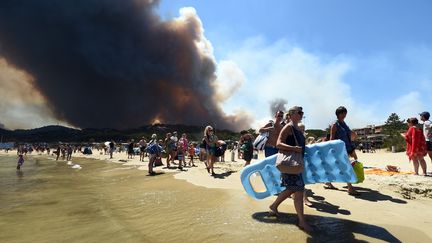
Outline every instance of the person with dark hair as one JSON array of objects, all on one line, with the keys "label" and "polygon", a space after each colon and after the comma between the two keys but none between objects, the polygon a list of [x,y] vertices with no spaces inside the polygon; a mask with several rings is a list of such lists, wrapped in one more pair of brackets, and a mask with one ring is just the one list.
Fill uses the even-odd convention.
[{"label": "person with dark hair", "polygon": [[422,168],[424,176],[426,174],[426,163],[423,157],[427,155],[426,148],[426,141],[422,130],[418,126],[418,118],[408,118],[407,121],[408,127],[408,131],[403,135],[405,139],[407,144],[407,148],[406,152],[410,161],[413,160],[414,171],[416,175],[418,175],[419,163]]},{"label": "person with dark hair", "polygon": [[131,139],[131,140],[128,146],[128,159],[131,158],[129,159],[133,159],[134,155],[134,139]]},{"label": "person with dark hair", "polygon": [[254,152],[253,145],[253,140],[254,138],[252,134],[245,130],[244,130],[240,133],[241,135],[239,143],[239,144],[243,153],[243,158],[245,161],[245,166],[249,165],[253,157],[253,150]]},{"label": "person with dark hair", "polygon": [[426,142],[426,147],[427,153],[429,156],[432,163],[432,124],[430,120],[429,119],[430,117],[430,113],[425,111],[425,112],[420,113],[421,120],[423,121],[423,132]]},{"label": "person with dark hair", "polygon": [[[330,129],[330,140],[334,140],[338,139],[342,140],[345,144],[346,152],[347,150],[348,155],[357,160],[357,156],[355,150],[355,146],[351,140],[356,138],[357,134],[352,131],[344,121],[347,114],[347,109],[343,106],[341,106],[336,109],[335,113],[337,120],[332,125]],[[353,187],[351,183],[347,183],[348,189],[348,194],[355,196],[360,195]],[[332,189],[336,190],[338,189],[329,182],[323,187],[326,189]]]},{"label": "person with dark hair", "polygon": [[173,147],[171,137],[171,133],[168,132],[164,140],[164,148],[167,155],[166,154],[167,161],[166,159],[167,168],[170,168],[170,163],[172,155],[172,149]]},{"label": "person with dark hair", "polygon": [[172,150],[171,151],[171,161],[174,165],[175,164],[174,160],[177,158],[178,152],[178,140],[179,140],[177,136],[177,131],[174,131],[172,134],[171,138],[170,136],[170,145]]},{"label": "person with dark hair", "polygon": [[276,147],[277,137],[278,139],[279,134],[283,127],[284,126],[280,123],[283,121],[284,116],[284,112],[282,111],[277,111],[275,115],[275,121],[269,121],[266,125],[259,129],[259,133],[263,133],[268,132],[268,139],[265,144],[264,149],[265,157],[268,157],[277,153],[279,151]]},{"label": "person with dark hair", "polygon": [[109,149],[110,159],[114,158],[113,157],[113,153],[115,149],[114,141],[111,141],[109,144]]},{"label": "person with dark hair", "polygon": [[18,160],[16,169],[19,170],[20,170],[20,169],[24,162],[23,154],[19,154],[19,159]]},{"label": "person with dark hair", "polygon": [[183,168],[182,167],[182,162],[183,164],[183,166],[186,167],[186,157],[189,146],[189,141],[188,141],[186,133],[183,133],[181,138],[179,139],[178,146],[178,153],[179,165],[179,169]]},{"label": "person with dark hair", "polygon": [[71,159],[73,150],[71,145],[69,144],[67,147],[67,159],[65,160],[70,161]]},{"label": "person with dark hair", "polygon": [[146,151],[147,143],[145,137],[142,137],[140,141],[138,142],[140,151],[140,161],[142,161],[143,163],[145,155]]},{"label": "person with dark hair", "polygon": [[195,155],[195,151],[196,143],[190,143],[188,148],[188,152],[187,150],[189,157],[189,166],[192,167],[197,167],[194,163],[193,158],[194,160]]},{"label": "person with dark hair", "polygon": [[55,154],[56,152],[56,161],[58,161],[61,151],[61,145],[58,145]]}]

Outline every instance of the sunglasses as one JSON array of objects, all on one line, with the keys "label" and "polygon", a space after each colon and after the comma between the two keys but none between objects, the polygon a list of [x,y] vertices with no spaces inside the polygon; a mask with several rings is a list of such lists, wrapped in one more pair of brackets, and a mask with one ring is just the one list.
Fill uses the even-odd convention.
[{"label": "sunglasses", "polygon": [[303,111],[297,111],[297,115],[298,113],[301,117],[304,113]]}]

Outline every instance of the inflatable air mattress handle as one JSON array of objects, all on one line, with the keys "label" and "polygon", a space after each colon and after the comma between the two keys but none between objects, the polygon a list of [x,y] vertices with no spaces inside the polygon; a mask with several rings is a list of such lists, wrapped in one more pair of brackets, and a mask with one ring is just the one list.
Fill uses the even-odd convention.
[{"label": "inflatable air mattress handle", "polygon": [[[244,188],[248,195],[256,199],[262,199],[278,193],[286,189],[280,186],[280,174],[279,170],[275,166],[276,158],[277,154],[272,156],[268,157],[263,160],[253,164],[249,165],[242,169],[240,176],[240,178]],[[259,173],[260,174],[266,188],[266,191],[262,192],[256,192],[253,188],[250,182],[250,176],[255,173]]]},{"label": "inflatable air mattress handle", "polygon": [[[305,159],[305,169],[302,175],[305,184],[309,184],[331,182],[357,183],[357,178],[351,165],[346,151],[344,142],[340,140],[334,140],[332,141],[324,142],[306,146]],[[245,167],[241,172],[240,178],[244,188],[248,195],[256,199],[262,199],[275,194],[279,193],[286,188],[280,186],[280,172],[275,166],[276,158],[276,154],[263,160]],[[261,177],[266,188],[266,192],[256,192],[253,188],[250,182],[250,176],[256,172],[260,173]]]}]

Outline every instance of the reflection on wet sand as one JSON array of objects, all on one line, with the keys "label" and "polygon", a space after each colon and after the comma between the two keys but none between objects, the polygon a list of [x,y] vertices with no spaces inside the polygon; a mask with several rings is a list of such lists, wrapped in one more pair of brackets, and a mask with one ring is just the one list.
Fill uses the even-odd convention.
[{"label": "reflection on wet sand", "polygon": [[[250,199],[243,191],[226,189],[212,189],[193,185],[183,180],[176,180],[171,173],[147,176],[147,172],[116,164],[86,159],[77,159],[73,162],[82,165],[82,170],[74,170],[64,162],[58,162],[41,158],[29,158],[21,172],[15,170],[15,159],[0,156],[0,197],[2,201],[0,205],[0,226],[2,230],[0,242],[185,242],[292,242],[321,241],[332,242],[375,241],[379,240],[397,242],[401,240],[390,232],[406,231],[404,234],[415,234],[418,241],[428,241],[428,236],[407,227],[393,226],[378,226],[344,219],[308,214],[307,219],[317,231],[309,236],[296,226],[296,217],[290,203],[281,206],[282,213],[280,218],[269,217],[267,212],[259,212],[267,208],[269,203],[265,200],[258,201]],[[350,215],[333,203],[324,204],[325,200],[324,196],[311,194],[316,210],[320,208],[325,212],[333,210],[333,214]],[[237,173],[228,172],[215,180],[237,176]]]}]

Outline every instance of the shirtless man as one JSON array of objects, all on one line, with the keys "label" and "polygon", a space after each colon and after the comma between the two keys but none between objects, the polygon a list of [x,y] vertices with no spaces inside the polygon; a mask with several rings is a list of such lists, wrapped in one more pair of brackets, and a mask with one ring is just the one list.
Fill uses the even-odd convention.
[{"label": "shirtless man", "polygon": [[144,162],[145,153],[147,145],[147,143],[145,139],[145,137],[141,137],[143,138],[139,141],[140,155],[140,161]]},{"label": "shirtless man", "polygon": [[283,127],[284,126],[280,123],[282,122],[284,117],[284,113],[281,111],[277,111],[275,115],[275,122],[271,121],[261,128],[259,130],[260,133],[268,132],[269,134],[268,139],[265,145],[264,149],[265,153],[265,157],[268,157],[277,153],[278,153],[278,149],[276,148],[276,144],[279,134]]}]

